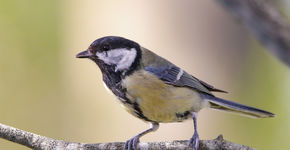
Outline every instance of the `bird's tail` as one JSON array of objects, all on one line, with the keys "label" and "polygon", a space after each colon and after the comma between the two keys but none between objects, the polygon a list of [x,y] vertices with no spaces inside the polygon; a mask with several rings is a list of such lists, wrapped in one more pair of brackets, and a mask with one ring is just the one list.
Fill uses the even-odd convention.
[{"label": "bird's tail", "polygon": [[201,94],[201,97],[204,99],[208,100],[210,107],[210,108],[224,111],[233,113],[237,113],[241,115],[243,115],[254,118],[260,118],[273,117],[276,115],[272,113],[267,111],[252,107],[236,103],[231,101],[225,100],[220,98],[205,94]]}]

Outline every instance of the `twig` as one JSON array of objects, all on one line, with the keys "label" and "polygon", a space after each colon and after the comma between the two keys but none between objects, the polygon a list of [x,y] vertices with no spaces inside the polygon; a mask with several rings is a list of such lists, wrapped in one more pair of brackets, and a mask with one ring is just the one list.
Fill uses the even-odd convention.
[{"label": "twig", "polygon": [[244,24],[263,45],[267,48],[283,62],[290,68],[290,27],[288,22],[286,18],[282,16],[276,8],[268,3],[264,0],[218,0],[229,12],[241,20]]},{"label": "twig", "polygon": [[[7,140],[23,145],[36,150],[122,150],[124,143],[120,142],[108,143],[98,143],[92,144],[80,143],[70,142],[59,140],[52,139],[50,138],[25,131],[11,127],[6,125],[0,124],[0,137]],[[255,150],[249,147],[229,142],[223,139],[222,134],[218,138],[211,140],[200,140],[200,150],[220,150],[218,149],[227,150]],[[169,149],[181,150],[188,149],[187,142],[189,141],[175,141],[171,142],[163,142],[141,143],[139,145],[139,149],[154,150],[171,150]]]}]

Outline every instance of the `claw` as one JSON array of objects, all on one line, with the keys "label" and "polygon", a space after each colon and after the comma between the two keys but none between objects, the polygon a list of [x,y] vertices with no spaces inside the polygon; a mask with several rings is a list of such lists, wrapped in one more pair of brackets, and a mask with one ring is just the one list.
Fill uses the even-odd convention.
[{"label": "claw", "polygon": [[137,149],[137,146],[139,142],[139,137],[135,138],[133,140],[133,149],[137,150],[135,149]]},{"label": "claw", "polygon": [[138,145],[140,137],[141,137],[146,134],[150,132],[156,131],[158,129],[159,125],[159,124],[155,122],[151,122],[150,124],[150,128],[135,136],[129,140],[125,142],[127,143],[124,144],[124,146],[123,150],[137,150]]},{"label": "claw", "polygon": [[128,148],[129,141],[130,140],[126,141],[124,145],[123,150],[126,150],[127,146]]},{"label": "claw", "polygon": [[197,114],[198,113],[194,112],[192,114],[194,126],[194,133],[192,137],[189,141],[188,146],[192,146],[193,148],[193,150],[198,150],[199,146],[199,136],[197,130],[197,124],[196,122],[197,118]]},{"label": "claw", "polygon": [[140,135],[139,137],[138,135],[134,137],[127,141],[124,146],[123,150],[137,150],[137,148],[139,141]]},{"label": "claw", "polygon": [[193,148],[193,150],[198,150],[199,146],[199,137],[198,133],[195,132],[191,139],[189,141],[188,146],[192,146]]}]

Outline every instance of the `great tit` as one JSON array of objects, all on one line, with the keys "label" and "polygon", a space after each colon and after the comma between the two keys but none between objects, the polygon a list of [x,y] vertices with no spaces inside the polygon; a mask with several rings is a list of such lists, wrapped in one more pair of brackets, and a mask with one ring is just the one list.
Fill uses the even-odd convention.
[{"label": "great tit", "polygon": [[214,96],[211,92],[226,92],[216,88],[207,83],[196,78],[167,60],[159,56],[135,42],[125,38],[114,36],[108,36],[96,40],[90,45],[88,49],[76,55],[77,58],[88,58],[95,62],[101,70],[104,84],[114,94],[129,113],[145,121],[150,123],[150,128],[140,133],[129,140],[125,143],[124,148],[129,150],[136,149],[140,137],[150,132],[156,131],[161,123],[180,122],[192,117],[194,126],[194,133],[189,142],[193,149],[197,150],[199,145],[199,136],[197,130],[197,113],[203,108],[209,108],[236,113],[256,118],[272,117],[276,116],[273,113],[263,110],[222,99]]}]

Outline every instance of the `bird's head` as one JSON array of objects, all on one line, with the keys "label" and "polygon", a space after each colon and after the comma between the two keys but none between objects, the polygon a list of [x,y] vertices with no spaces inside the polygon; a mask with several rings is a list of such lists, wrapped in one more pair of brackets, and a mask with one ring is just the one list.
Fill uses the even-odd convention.
[{"label": "bird's head", "polygon": [[122,74],[130,72],[135,69],[136,69],[139,63],[139,61],[141,57],[141,49],[138,43],[121,37],[112,36],[108,36],[96,40],[90,45],[88,49],[76,55],[77,58],[88,58],[92,60],[99,66],[103,73],[104,71],[109,73],[116,72],[122,73]]}]

